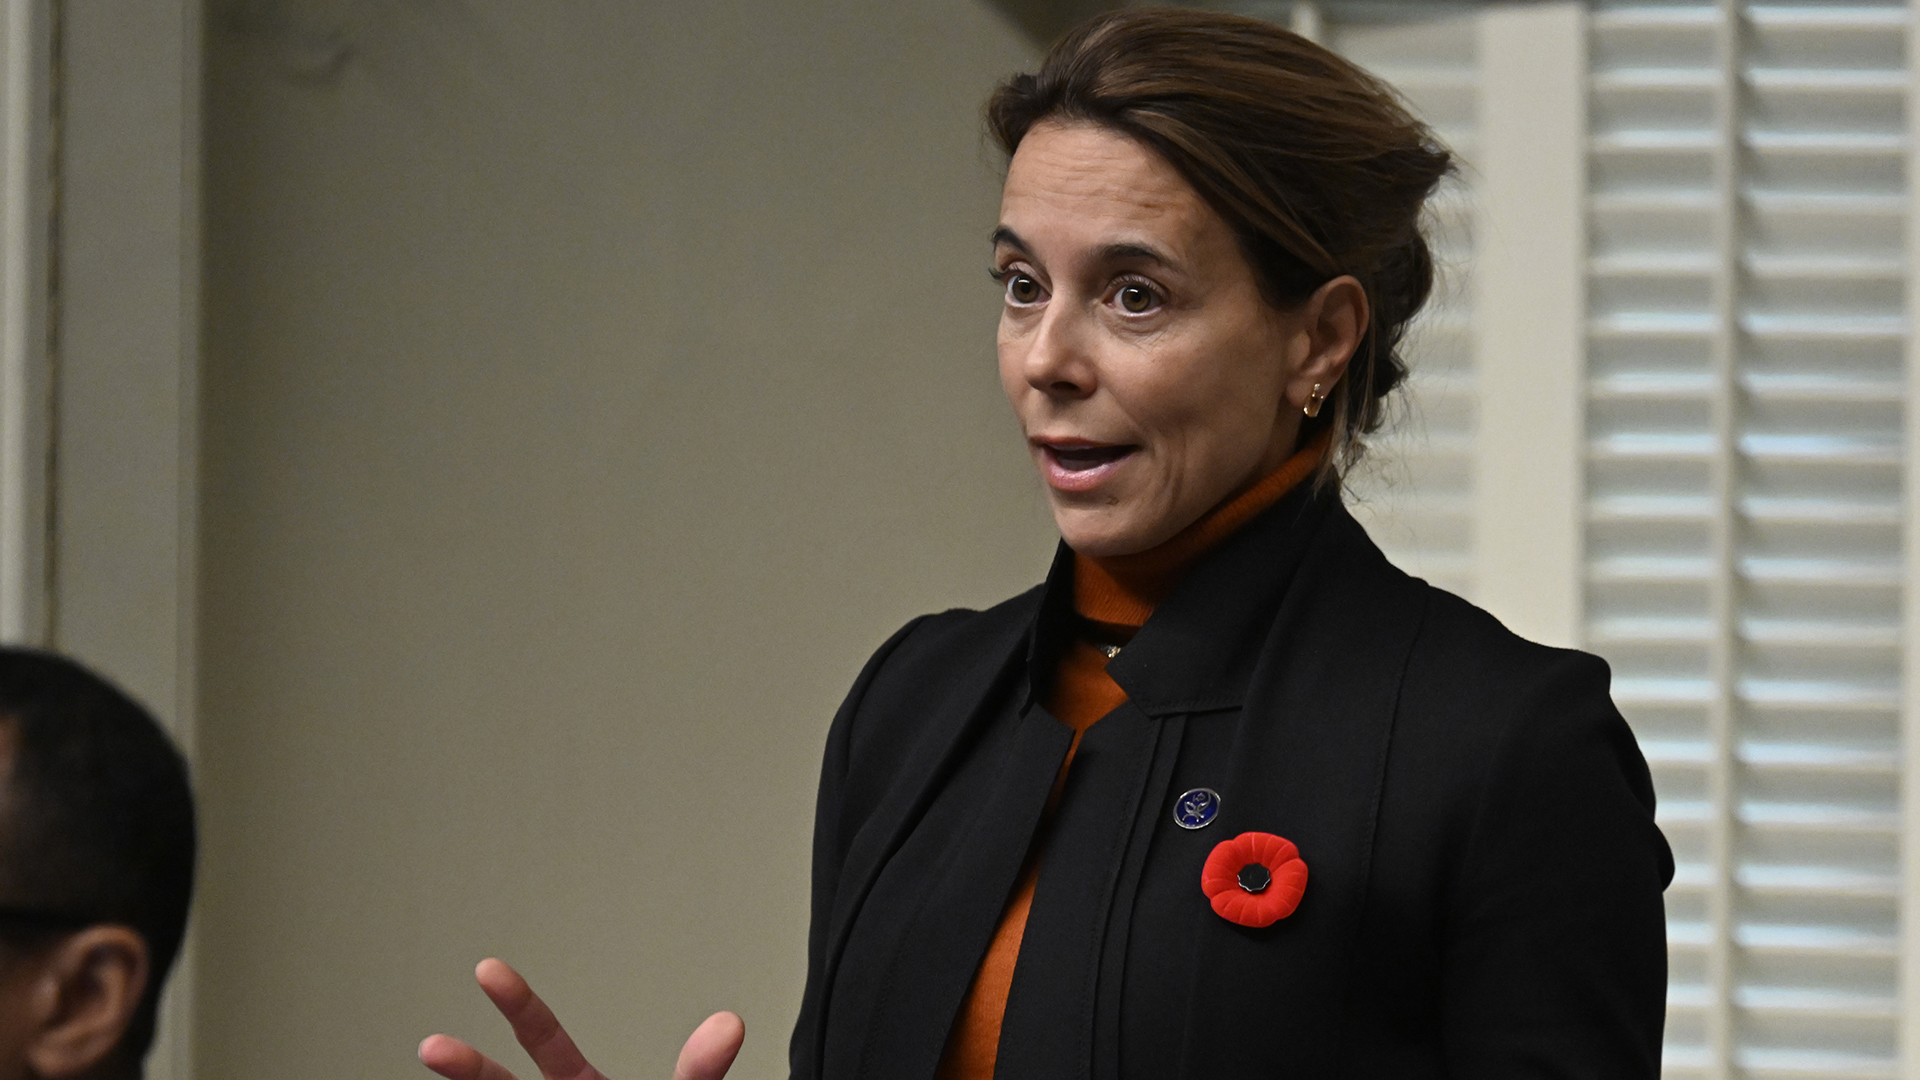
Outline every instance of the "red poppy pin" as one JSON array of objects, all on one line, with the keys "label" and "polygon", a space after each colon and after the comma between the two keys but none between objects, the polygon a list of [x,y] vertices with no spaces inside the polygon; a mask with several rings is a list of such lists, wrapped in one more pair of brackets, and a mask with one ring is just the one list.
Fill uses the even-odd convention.
[{"label": "red poppy pin", "polygon": [[1262,929],[1294,913],[1303,895],[1309,870],[1292,842],[1271,833],[1247,832],[1216,845],[1207,859],[1202,870],[1202,888],[1216,913],[1236,925]]}]

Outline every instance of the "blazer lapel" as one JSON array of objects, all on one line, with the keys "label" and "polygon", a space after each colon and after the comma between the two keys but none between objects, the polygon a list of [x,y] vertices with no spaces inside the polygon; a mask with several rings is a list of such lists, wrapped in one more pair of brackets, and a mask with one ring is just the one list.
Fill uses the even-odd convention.
[{"label": "blazer lapel", "polygon": [[[957,788],[948,790],[925,819],[921,831],[902,848],[874,887],[868,925],[852,937],[848,953],[861,955],[863,965],[883,973],[877,985],[860,994],[872,1003],[855,1011],[867,1014],[859,1057],[841,1057],[834,1042],[828,1048],[826,1076],[902,1080],[933,1077],[954,1022],[1016,884],[1060,764],[1071,742],[1071,729],[1035,707],[1013,721],[1009,737],[994,739],[984,770],[970,769]],[[870,945],[887,955],[874,957]]]},{"label": "blazer lapel", "polygon": [[1067,781],[1067,787],[1039,854],[1041,872],[1003,1019],[1000,1058],[1017,1066],[1017,1075],[1066,1079],[1088,1076],[1095,1054],[1097,992],[1106,937],[1131,906],[1113,902],[1129,871],[1138,838],[1152,826],[1141,827],[1143,801],[1158,804],[1165,781],[1173,756],[1159,753],[1162,743],[1179,737],[1179,725],[1151,718],[1125,702],[1085,732]]}]

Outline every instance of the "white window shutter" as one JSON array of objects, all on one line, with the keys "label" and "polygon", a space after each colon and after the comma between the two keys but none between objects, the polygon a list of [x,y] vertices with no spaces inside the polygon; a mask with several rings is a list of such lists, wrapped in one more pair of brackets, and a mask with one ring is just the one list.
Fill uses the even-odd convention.
[{"label": "white window shutter", "polygon": [[1668,896],[1672,969],[1666,1061],[1668,1076],[1898,1076],[1899,818],[1902,550],[1906,23],[1904,4],[1790,5],[1733,0],[1656,3],[1602,1],[1592,5],[1588,430],[1587,632],[1590,646],[1615,664],[1615,693],[1651,762],[1680,872]]},{"label": "white window shutter", "polygon": [[1920,397],[1920,337],[1912,326],[1920,307],[1920,274],[1913,271],[1920,262],[1920,215],[1913,206],[1915,178],[1920,175],[1920,81],[1913,78],[1913,65],[1920,52],[1920,9],[1908,4],[1904,86],[1906,147],[1903,191],[1907,199],[1903,269],[1907,336],[1904,348],[1905,374],[1902,408],[1904,427],[1903,541],[1904,549],[1902,623],[1901,834],[1899,1018],[1900,1076],[1905,1080],[1920,1080],[1920,939],[1920,817],[1920,696],[1920,599],[1914,592],[1920,581],[1920,468],[1920,423],[1912,412]]}]

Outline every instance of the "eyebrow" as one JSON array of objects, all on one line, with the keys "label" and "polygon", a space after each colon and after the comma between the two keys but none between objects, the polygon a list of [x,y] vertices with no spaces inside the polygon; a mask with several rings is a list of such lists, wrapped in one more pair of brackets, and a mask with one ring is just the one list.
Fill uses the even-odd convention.
[{"label": "eyebrow", "polygon": [[1178,265],[1172,258],[1149,246],[1136,243],[1118,243],[1108,245],[1101,250],[1103,261],[1144,260],[1154,262],[1171,269],[1178,269]]},{"label": "eyebrow", "polygon": [[[1179,269],[1179,265],[1175,260],[1151,246],[1130,242],[1122,242],[1107,245],[1100,250],[1101,261],[1108,262],[1135,260],[1150,261],[1175,270]],[[1031,250],[1028,244],[1010,228],[1003,225],[996,228],[991,235],[991,241],[994,247],[1005,245],[1026,252]]]}]

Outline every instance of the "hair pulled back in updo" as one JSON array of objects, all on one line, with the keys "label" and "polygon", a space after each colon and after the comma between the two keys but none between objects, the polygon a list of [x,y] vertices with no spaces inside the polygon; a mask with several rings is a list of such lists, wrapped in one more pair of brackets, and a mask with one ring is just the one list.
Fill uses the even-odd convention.
[{"label": "hair pulled back in updo", "polygon": [[1318,418],[1305,421],[1303,439],[1331,426],[1334,446],[1327,473],[1358,458],[1361,436],[1379,427],[1384,397],[1403,381],[1408,370],[1398,350],[1408,324],[1432,293],[1435,266],[1421,223],[1425,200],[1454,167],[1451,154],[1385,83],[1326,49],[1276,25],[1247,17],[1173,9],[1128,9],[1096,17],[1072,30],[1050,49],[1037,73],[1017,75],[997,89],[986,107],[989,129],[1009,156],[1037,122],[1093,122],[1135,140],[1170,162],[1233,230],[1270,304],[1292,308],[1334,277],[1351,274],[1364,288],[1372,311],[1368,330]]}]

